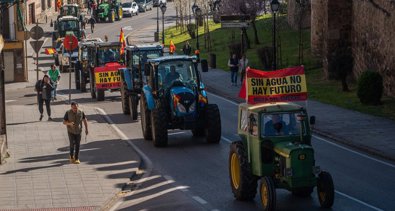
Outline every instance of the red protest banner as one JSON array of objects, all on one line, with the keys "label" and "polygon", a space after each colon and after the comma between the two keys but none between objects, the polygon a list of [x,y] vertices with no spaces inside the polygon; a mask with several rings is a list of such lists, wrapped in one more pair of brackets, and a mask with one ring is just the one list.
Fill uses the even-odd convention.
[{"label": "red protest banner", "polygon": [[249,104],[266,103],[278,102],[297,101],[303,101],[307,100],[307,91],[306,80],[303,65],[298,67],[294,67],[282,69],[274,71],[264,71],[248,68],[246,72],[246,78],[244,79],[242,87],[239,93],[239,97],[246,99]]}]

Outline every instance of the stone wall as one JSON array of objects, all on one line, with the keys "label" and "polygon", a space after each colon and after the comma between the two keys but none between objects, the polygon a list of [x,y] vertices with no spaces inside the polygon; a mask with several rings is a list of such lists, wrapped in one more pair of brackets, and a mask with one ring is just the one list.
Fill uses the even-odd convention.
[{"label": "stone wall", "polygon": [[355,60],[354,73],[354,77],[356,78],[364,71],[368,70],[378,71],[382,76],[384,80],[384,88],[386,95],[395,97],[395,0],[354,0],[353,10],[352,47]]},{"label": "stone wall", "polygon": [[350,1],[336,0],[313,0],[311,6],[311,45],[313,56],[321,57],[326,78],[331,78],[331,71],[328,67],[333,53],[340,45],[344,45],[351,47],[353,51],[354,60],[353,77],[356,79],[363,71],[370,70],[378,71],[383,76],[385,92],[386,95],[395,97],[395,0],[354,0]]}]

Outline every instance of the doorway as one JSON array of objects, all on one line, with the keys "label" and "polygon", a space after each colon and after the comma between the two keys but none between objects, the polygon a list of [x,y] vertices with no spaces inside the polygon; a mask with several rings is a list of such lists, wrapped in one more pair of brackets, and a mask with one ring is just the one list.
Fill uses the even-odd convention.
[{"label": "doorway", "polygon": [[35,3],[31,3],[30,5],[29,3],[29,23],[32,24],[36,22],[35,19]]}]

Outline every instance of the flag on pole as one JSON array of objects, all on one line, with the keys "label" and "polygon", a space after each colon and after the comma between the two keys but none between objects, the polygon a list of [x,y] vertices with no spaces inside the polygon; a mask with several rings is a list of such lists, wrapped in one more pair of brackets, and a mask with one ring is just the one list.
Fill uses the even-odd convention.
[{"label": "flag on pole", "polygon": [[45,50],[45,54],[48,55],[52,55],[56,53],[56,49],[52,48],[46,48]]},{"label": "flag on pole", "polygon": [[170,40],[170,44],[169,48],[170,54],[172,54],[176,51],[176,47],[173,42],[174,41]]},{"label": "flag on pole", "polygon": [[120,52],[121,55],[125,53],[126,42],[123,30],[122,31],[122,27],[121,29],[119,41],[121,43],[121,47]]}]

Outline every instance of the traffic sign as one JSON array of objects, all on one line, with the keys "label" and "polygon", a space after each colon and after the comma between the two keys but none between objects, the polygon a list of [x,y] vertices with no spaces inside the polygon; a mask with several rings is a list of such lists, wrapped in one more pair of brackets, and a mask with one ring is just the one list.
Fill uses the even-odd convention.
[{"label": "traffic sign", "polygon": [[42,29],[41,27],[37,25],[33,27],[30,31],[30,35],[32,39],[37,40],[38,40],[43,37],[44,33],[43,27]]},{"label": "traffic sign", "polygon": [[72,35],[69,35],[65,36],[63,43],[65,49],[69,51],[72,51],[78,47],[78,40],[76,36]]},{"label": "traffic sign", "polygon": [[38,54],[44,42],[45,41],[39,40],[35,40],[37,41],[30,41],[30,43],[36,54]]},{"label": "traffic sign", "polygon": [[249,23],[247,22],[221,22],[221,28],[245,28],[249,27]]}]

